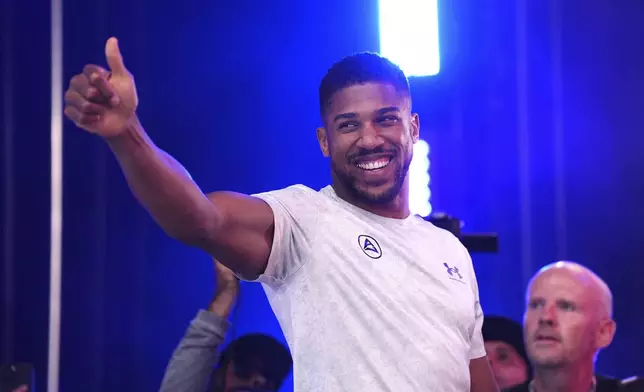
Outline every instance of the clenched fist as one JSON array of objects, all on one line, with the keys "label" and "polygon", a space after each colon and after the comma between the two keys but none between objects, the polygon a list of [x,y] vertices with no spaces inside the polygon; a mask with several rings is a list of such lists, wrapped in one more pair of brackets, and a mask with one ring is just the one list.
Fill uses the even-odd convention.
[{"label": "clenched fist", "polygon": [[123,61],[116,38],[111,38],[106,42],[105,52],[109,71],[102,67],[95,65],[86,65],[81,73],[72,77],[69,87],[65,94],[65,115],[79,127],[106,138],[112,137],[120,134],[135,121],[135,112],[138,102],[134,79],[125,67]]},{"label": "clenched fist", "polygon": [[216,288],[214,296],[210,303],[208,309],[221,317],[228,317],[236,301],[239,290],[239,280],[232,270],[217,261],[213,259],[215,268],[216,282]]},{"label": "clenched fist", "polygon": [[239,290],[239,279],[234,272],[216,260],[213,260],[215,268],[216,282],[216,291],[215,296],[225,292],[236,296]]}]

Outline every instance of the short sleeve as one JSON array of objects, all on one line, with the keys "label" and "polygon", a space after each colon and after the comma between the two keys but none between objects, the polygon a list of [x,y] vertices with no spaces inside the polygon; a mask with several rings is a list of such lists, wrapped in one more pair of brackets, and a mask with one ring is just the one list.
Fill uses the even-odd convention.
[{"label": "short sleeve", "polygon": [[271,207],[274,217],[274,234],[272,246],[267,266],[265,272],[255,280],[275,288],[282,284],[308,261],[312,246],[315,240],[320,211],[319,207],[320,193],[302,185],[295,185],[283,189],[252,195],[263,200]]},{"label": "short sleeve", "polygon": [[486,351],[482,334],[482,329],[484,318],[484,313],[480,301],[478,285],[471,257],[468,251],[463,247],[464,256],[469,266],[471,287],[473,295],[474,318],[470,335],[470,359],[475,359],[483,357],[486,355]]}]

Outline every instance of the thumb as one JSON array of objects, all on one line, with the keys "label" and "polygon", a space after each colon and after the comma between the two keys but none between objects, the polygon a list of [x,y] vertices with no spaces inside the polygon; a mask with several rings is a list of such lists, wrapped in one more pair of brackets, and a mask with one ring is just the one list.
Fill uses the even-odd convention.
[{"label": "thumb", "polygon": [[127,70],[123,62],[123,59],[118,46],[118,40],[113,37],[108,39],[106,44],[105,51],[107,62],[112,74],[117,75],[123,75],[127,73]]}]

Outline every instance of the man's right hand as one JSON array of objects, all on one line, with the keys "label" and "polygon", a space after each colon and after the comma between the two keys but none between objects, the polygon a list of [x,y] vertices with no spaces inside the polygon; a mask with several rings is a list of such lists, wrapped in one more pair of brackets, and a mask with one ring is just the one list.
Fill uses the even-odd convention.
[{"label": "man's right hand", "polygon": [[135,113],[138,103],[137,95],[133,77],[125,67],[123,61],[116,38],[111,38],[107,41],[105,49],[106,58],[110,71],[97,65],[86,65],[81,73],[72,77],[69,87],[65,94],[65,115],[79,127],[106,138],[114,137],[120,134],[135,121]]}]

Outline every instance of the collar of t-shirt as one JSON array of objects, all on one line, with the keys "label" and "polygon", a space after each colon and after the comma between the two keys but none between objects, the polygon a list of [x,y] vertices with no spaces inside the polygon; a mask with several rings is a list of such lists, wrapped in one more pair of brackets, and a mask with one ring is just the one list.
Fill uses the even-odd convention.
[{"label": "collar of t-shirt", "polygon": [[359,215],[370,217],[372,219],[384,224],[396,224],[403,225],[408,224],[415,221],[419,216],[412,214],[403,219],[399,219],[384,217],[363,209],[352,204],[339,197],[331,185],[327,185],[319,191],[326,196],[350,210]]}]

